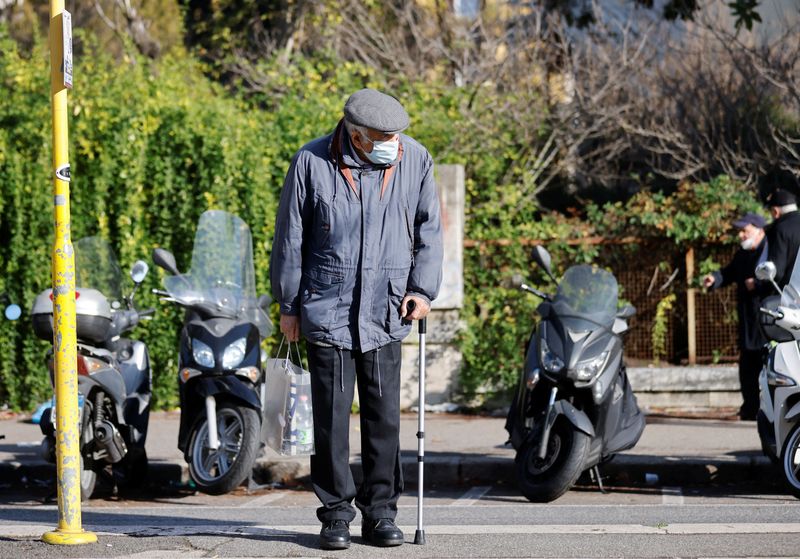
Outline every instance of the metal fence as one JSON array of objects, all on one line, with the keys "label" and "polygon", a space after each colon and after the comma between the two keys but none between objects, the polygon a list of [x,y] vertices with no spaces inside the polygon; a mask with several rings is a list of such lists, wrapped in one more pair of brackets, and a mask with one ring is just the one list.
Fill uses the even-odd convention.
[{"label": "metal fence", "polygon": [[[604,247],[599,264],[610,267],[620,284],[620,297],[637,307],[637,313],[631,322],[631,329],[626,338],[626,355],[629,360],[638,359],[649,362],[655,359],[652,334],[659,302],[669,295],[675,295],[672,308],[665,316],[666,334],[664,338],[664,353],[659,356],[661,360],[673,363],[697,362],[702,363],[735,361],[738,354],[737,339],[736,293],[735,286],[707,293],[701,288],[692,288],[687,280],[687,268],[693,268],[692,278],[700,278],[702,270],[700,264],[709,258],[719,265],[725,265],[735,252],[735,245],[709,245],[699,246],[687,252],[668,243],[642,242]],[[690,327],[694,323],[693,335]]]}]

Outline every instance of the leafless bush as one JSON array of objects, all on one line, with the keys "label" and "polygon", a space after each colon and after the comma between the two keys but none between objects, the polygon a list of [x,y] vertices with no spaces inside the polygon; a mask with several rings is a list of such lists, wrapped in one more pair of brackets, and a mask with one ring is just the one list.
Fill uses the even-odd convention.
[{"label": "leafless bush", "polygon": [[537,97],[549,100],[549,110],[541,115],[550,133],[529,135],[530,146],[519,151],[517,168],[523,169],[520,187],[531,198],[553,185],[573,195],[592,185],[616,189],[651,181],[667,183],[689,179],[704,180],[723,173],[752,186],[765,173],[778,167],[800,173],[800,83],[800,34],[796,28],[757,43],[755,33],[740,32],[727,20],[716,18],[713,12],[701,12],[694,23],[672,23],[641,9],[622,14],[594,6],[592,25],[582,29],[569,25],[560,13],[520,5],[493,12],[485,9],[475,19],[458,18],[440,1],[432,13],[411,2],[388,3],[381,14],[357,8],[355,0],[347,0],[342,11],[353,16],[343,19],[336,33],[336,48],[343,57],[405,76],[446,78],[478,95],[505,91],[513,101],[494,107],[499,111],[513,111],[512,120],[531,124],[530,100]]},{"label": "leafless bush", "polygon": [[568,118],[552,124],[569,132],[567,144],[574,156],[575,177],[612,187],[626,180],[626,172],[642,180],[647,174],[675,181],[688,179],[703,180],[723,173],[750,185],[775,168],[800,173],[800,105],[798,77],[800,73],[800,42],[796,28],[762,42],[702,15],[696,23],[678,26],[654,21],[648,24],[615,21],[598,12],[597,23],[591,32],[560,45],[567,63],[562,70],[574,76],[575,94],[564,113]]}]

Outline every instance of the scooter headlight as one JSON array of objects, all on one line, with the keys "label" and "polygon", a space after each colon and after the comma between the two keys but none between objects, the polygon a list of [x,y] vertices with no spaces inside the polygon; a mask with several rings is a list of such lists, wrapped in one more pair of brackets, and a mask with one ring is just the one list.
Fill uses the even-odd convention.
[{"label": "scooter headlight", "polygon": [[238,366],[244,358],[246,350],[246,338],[244,337],[238,339],[229,345],[224,351],[222,361],[222,367],[225,369],[232,369]]},{"label": "scooter headlight", "polygon": [[609,352],[605,351],[598,356],[587,360],[578,362],[574,370],[575,378],[580,381],[588,381],[594,378],[602,369],[606,362]]},{"label": "scooter headlight", "polygon": [[194,361],[200,366],[213,369],[215,362],[213,351],[208,345],[201,341],[193,338],[192,341],[192,349]]},{"label": "scooter headlight", "polygon": [[563,360],[558,355],[551,351],[545,339],[542,337],[540,341],[541,345],[541,362],[544,369],[551,373],[556,373],[561,371],[565,365]]}]

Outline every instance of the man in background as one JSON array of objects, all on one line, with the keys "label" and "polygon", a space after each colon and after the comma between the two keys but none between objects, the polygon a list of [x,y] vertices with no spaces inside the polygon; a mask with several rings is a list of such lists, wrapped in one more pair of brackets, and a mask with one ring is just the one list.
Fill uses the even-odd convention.
[{"label": "man in background", "polygon": [[797,200],[795,195],[787,190],[777,189],[766,198],[769,210],[774,220],[766,230],[768,245],[767,259],[775,264],[776,272],[775,280],[779,287],[783,288],[790,280],[800,244],[800,215],[797,211]]},{"label": "man in background", "polygon": [[758,379],[762,365],[761,350],[767,341],[758,325],[760,303],[761,299],[756,288],[755,269],[759,262],[767,260],[768,243],[765,232],[765,218],[754,213],[747,213],[732,223],[738,230],[740,247],[726,266],[719,270],[707,275],[703,279],[703,285],[711,291],[732,284],[737,284],[737,299],[740,388],[743,400],[738,416],[743,420],[754,420],[759,408],[759,394]]}]

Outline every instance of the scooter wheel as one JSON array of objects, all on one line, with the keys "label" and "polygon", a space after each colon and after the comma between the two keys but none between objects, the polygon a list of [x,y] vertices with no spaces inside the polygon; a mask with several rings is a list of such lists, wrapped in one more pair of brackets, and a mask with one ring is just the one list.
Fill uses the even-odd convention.
[{"label": "scooter wheel", "polygon": [[544,459],[539,458],[538,453],[541,434],[536,428],[519,449],[516,459],[518,486],[525,497],[532,502],[551,502],[567,492],[575,483],[583,470],[590,447],[590,436],[576,429],[565,417],[559,417],[554,424],[550,434],[548,446]]},{"label": "scooter wheel", "polygon": [[188,451],[189,463],[189,471],[192,479],[201,491],[211,494],[224,494],[236,488],[251,474],[259,446],[260,422],[259,414],[253,409],[245,406],[223,401],[218,403],[217,414],[219,449],[209,448],[207,420],[203,415],[195,424],[192,430]]},{"label": "scooter wheel", "polygon": [[796,498],[800,499],[800,423],[792,428],[787,438],[781,453],[781,464],[785,481],[790,491]]}]

